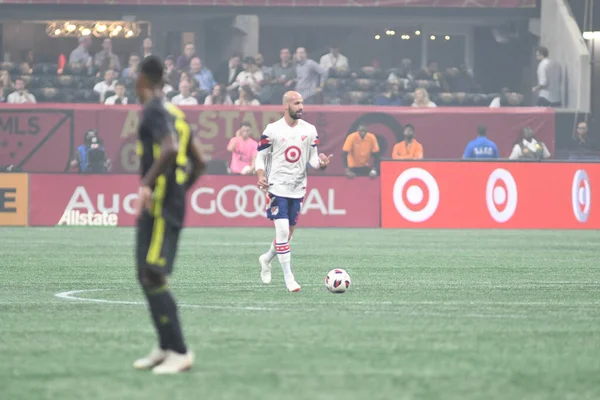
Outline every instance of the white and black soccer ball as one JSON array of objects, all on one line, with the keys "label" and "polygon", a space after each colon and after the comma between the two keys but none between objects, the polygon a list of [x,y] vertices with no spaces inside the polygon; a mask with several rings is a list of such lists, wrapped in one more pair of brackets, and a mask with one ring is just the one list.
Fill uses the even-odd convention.
[{"label": "white and black soccer ball", "polygon": [[349,274],[345,270],[341,269],[332,269],[327,275],[325,279],[325,283],[328,290],[333,293],[343,293],[349,288],[351,284],[351,280]]}]

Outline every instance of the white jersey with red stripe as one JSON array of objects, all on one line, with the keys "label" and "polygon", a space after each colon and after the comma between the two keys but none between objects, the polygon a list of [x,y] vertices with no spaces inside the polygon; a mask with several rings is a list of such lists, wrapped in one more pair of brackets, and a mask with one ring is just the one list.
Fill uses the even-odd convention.
[{"label": "white jersey with red stripe", "polygon": [[269,192],[277,196],[297,199],[305,196],[307,183],[307,163],[315,168],[319,168],[319,162],[317,146],[319,143],[317,131],[314,125],[300,119],[295,126],[289,126],[285,119],[281,119],[270,124],[266,127],[259,143],[257,161],[255,165],[256,169],[263,169],[269,185]]}]

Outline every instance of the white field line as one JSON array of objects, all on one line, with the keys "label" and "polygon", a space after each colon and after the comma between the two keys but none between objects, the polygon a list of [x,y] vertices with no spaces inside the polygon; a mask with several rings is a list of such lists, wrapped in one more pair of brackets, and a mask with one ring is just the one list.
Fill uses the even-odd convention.
[{"label": "white field line", "polygon": [[[372,310],[349,309],[348,312],[376,315],[392,315],[422,317],[502,319],[539,319],[540,316],[510,313],[502,314],[491,314],[468,311],[462,314],[456,310],[452,312],[426,311]],[[337,305],[370,305],[374,306],[383,305],[415,306],[424,305],[438,305],[443,306],[470,305],[491,306],[489,305],[510,306],[559,306],[578,307],[596,305],[600,304],[596,302],[574,304],[570,303],[520,302],[492,302],[452,301],[415,301],[375,302],[352,301],[332,304]],[[304,312],[321,310],[315,307],[301,308],[295,308],[293,303],[267,301],[263,303],[270,306],[215,305],[205,305],[181,303],[179,307],[201,309],[249,311],[297,311]],[[81,294],[111,290],[109,289],[86,289],[84,290],[74,290],[56,293],[55,297],[71,301],[119,305],[147,305],[141,301],[134,301],[112,300],[77,296]],[[317,302],[310,305],[331,305],[331,302]],[[274,307],[272,306],[289,306],[287,307]]]}]

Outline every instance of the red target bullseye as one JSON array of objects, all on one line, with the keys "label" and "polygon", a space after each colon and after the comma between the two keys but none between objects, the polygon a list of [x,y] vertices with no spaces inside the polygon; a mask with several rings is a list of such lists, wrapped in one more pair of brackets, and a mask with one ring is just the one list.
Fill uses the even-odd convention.
[{"label": "red target bullseye", "polygon": [[429,202],[429,190],[427,186],[423,180],[418,178],[410,178],[406,183],[403,188],[402,199],[404,203],[409,210],[414,212],[422,210]]},{"label": "red target bullseye", "polygon": [[493,189],[494,193],[493,198],[494,204],[498,212],[503,212],[508,204],[507,200],[508,192],[508,188],[504,180],[498,180],[495,184]]},{"label": "red target bullseye", "polygon": [[286,160],[291,163],[296,163],[294,162],[300,161],[299,160],[301,156],[301,151],[299,147],[295,146],[290,146],[285,150],[284,155]]}]

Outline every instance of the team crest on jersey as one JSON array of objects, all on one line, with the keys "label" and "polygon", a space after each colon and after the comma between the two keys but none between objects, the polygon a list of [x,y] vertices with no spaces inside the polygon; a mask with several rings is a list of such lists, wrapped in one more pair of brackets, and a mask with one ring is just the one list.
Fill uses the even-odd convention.
[{"label": "team crest on jersey", "polygon": [[304,141],[307,137],[308,136],[301,136],[301,140]]},{"label": "team crest on jersey", "polygon": [[271,215],[275,216],[276,215],[278,214],[278,208],[277,206],[273,206],[272,208],[271,206]]}]

